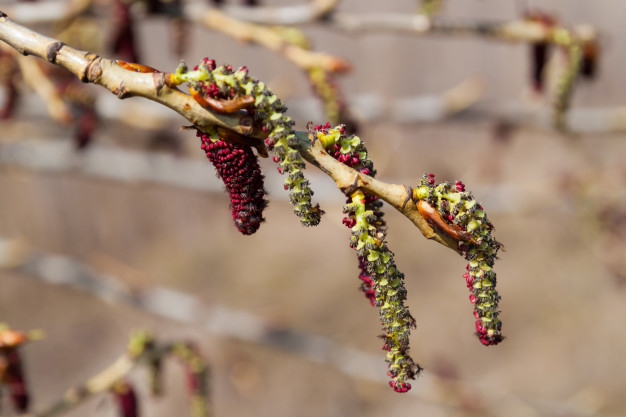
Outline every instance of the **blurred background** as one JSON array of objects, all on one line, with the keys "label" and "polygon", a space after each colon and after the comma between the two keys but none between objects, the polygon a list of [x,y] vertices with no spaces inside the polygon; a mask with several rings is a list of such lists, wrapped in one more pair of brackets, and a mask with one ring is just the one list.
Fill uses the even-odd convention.
[{"label": "blurred background", "polygon": [[[27,345],[22,352],[34,410],[40,409],[115,360],[124,351],[131,329],[149,328],[160,338],[196,341],[211,367],[211,408],[214,416],[626,416],[626,331],[626,218],[625,55],[619,40],[626,38],[626,3],[610,1],[551,1],[449,0],[435,18],[451,23],[520,20],[529,9],[553,16],[566,27],[589,23],[601,39],[596,78],[577,81],[567,119],[572,132],[560,133],[551,127],[552,100],[566,53],[554,47],[546,68],[546,88],[539,94],[532,79],[531,45],[473,36],[417,35],[384,31],[348,34],[316,23],[302,26],[314,49],[344,58],[354,66],[351,73],[336,76],[351,115],[383,181],[415,185],[424,172],[434,172],[437,182],[462,180],[487,212],[505,249],[496,265],[505,342],[487,349],[476,340],[471,306],[463,276],[466,261],[448,249],[425,240],[407,219],[387,207],[388,243],[406,280],[409,307],[418,324],[411,337],[411,355],[425,370],[408,394],[397,394],[388,387],[377,312],[359,290],[357,260],[348,243],[350,232],[341,224],[344,198],[330,179],[313,167],[306,171],[326,215],[316,229],[299,226],[272,160],[260,160],[270,195],[264,223],[254,236],[241,236],[232,223],[228,197],[193,132],[178,129],[189,122],[176,114],[137,97],[121,101],[101,87],[73,83],[49,64],[20,65],[4,50],[2,107],[10,113],[0,122],[0,249],[0,320],[17,329],[45,329],[45,340]],[[139,63],[172,72],[182,57],[192,66],[206,56],[234,66],[244,65],[284,100],[300,131],[308,121],[325,122],[324,106],[311,90],[306,73],[277,53],[188,21],[173,27],[172,19],[136,3],[130,8]],[[78,48],[116,59],[125,50],[113,48],[120,19],[119,3],[99,0],[70,23],[27,21],[37,3],[2,2],[2,10],[17,21]],[[181,368],[168,361],[165,370],[165,396],[151,399],[141,372],[131,373],[145,416],[189,415],[189,407]],[[348,13],[415,13],[419,2],[343,0],[337,10]],[[53,82],[68,107],[56,113],[35,89],[42,74]],[[96,397],[66,415],[116,415],[112,398]],[[283,6],[294,2],[263,0],[263,6]],[[184,50],[176,49],[181,26]]]}]

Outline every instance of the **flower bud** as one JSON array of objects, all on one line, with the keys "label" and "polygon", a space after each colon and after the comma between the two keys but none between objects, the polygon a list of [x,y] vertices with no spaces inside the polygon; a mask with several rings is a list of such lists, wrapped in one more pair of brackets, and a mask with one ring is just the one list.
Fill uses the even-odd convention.
[{"label": "flower bud", "polygon": [[120,417],[138,417],[139,413],[138,400],[134,389],[128,381],[120,380],[114,385],[112,390],[116,400],[118,407]]}]

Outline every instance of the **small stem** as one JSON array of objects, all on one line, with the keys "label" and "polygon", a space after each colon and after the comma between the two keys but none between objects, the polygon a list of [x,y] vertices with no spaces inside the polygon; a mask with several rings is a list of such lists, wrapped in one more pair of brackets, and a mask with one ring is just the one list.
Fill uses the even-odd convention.
[{"label": "small stem", "polygon": [[25,417],[49,417],[57,415],[67,411],[83,402],[94,395],[108,391],[118,380],[130,372],[141,356],[132,358],[129,354],[125,354],[120,357],[111,365],[85,382],[84,384],[73,387],[67,390],[61,399],[46,408],[42,411],[26,415]]},{"label": "small stem", "polygon": [[377,196],[382,199],[404,215],[415,224],[424,236],[452,249],[459,253],[458,242],[441,231],[432,228],[419,212],[416,206],[411,200],[411,189],[404,185],[386,183],[359,172],[338,161],[325,151],[322,144],[311,135],[304,132],[295,132],[300,141],[300,151],[304,159],[321,169],[333,179],[342,192],[349,194],[357,190],[361,190]]},{"label": "small stem", "polygon": [[236,39],[244,41],[252,41],[266,48],[283,55],[288,60],[303,69],[309,69],[317,67],[323,67],[326,71],[333,72],[346,72],[350,70],[350,65],[346,60],[325,53],[310,51],[289,43],[282,39],[280,35],[270,28],[263,26],[235,19],[222,12],[212,9],[208,9],[199,15],[192,15],[194,19],[198,20],[207,27],[214,30],[225,33]]}]

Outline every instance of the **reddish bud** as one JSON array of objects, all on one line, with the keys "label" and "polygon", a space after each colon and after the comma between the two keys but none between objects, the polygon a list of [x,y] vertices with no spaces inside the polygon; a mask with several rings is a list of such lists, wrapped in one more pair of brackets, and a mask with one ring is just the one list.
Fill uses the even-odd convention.
[{"label": "reddish bud", "polygon": [[462,276],[466,279],[467,287],[471,289],[474,282],[474,277],[468,273],[467,272]]},{"label": "reddish bud", "polygon": [[480,320],[476,320],[475,324],[476,328],[476,331],[480,334],[484,334],[488,331],[487,330],[484,325],[483,327],[482,320],[478,319]]},{"label": "reddish bud", "polygon": [[4,370],[0,374],[4,383],[8,384],[11,400],[16,411],[23,413],[28,411],[29,401],[29,396],[23,372],[21,356],[17,348],[13,347],[1,349],[0,352],[0,364],[4,361]]},{"label": "reddish bud", "polygon": [[121,417],[137,417],[139,414],[138,400],[134,390],[131,384],[125,381],[117,383],[113,390],[120,413]]}]

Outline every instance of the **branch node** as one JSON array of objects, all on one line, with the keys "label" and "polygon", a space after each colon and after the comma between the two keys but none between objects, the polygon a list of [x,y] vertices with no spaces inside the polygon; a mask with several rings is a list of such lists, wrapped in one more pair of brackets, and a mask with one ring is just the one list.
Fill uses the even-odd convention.
[{"label": "branch node", "polygon": [[[91,67],[94,62],[99,56],[95,54],[91,53],[86,53],[84,56],[89,62],[85,67],[81,76],[80,79],[81,82],[86,83],[90,82],[91,79],[89,78],[91,70]],[[98,68],[100,65],[98,61],[98,63]]]},{"label": "branch node", "polygon": [[317,136],[315,134],[314,129],[314,125],[312,121],[309,121],[306,126],[306,129],[308,133],[308,136],[312,144],[313,145],[314,145],[316,140],[317,140]]},{"label": "branch node", "polygon": [[46,48],[46,59],[51,63],[55,64],[56,62],[56,57],[60,49],[65,45],[64,43],[60,41],[56,41],[49,44]]},{"label": "branch node", "polygon": [[351,194],[359,188],[359,175],[356,175],[353,183],[350,185],[344,187],[340,187],[340,189],[346,196],[350,196]]},{"label": "branch node", "polygon": [[166,83],[165,78],[165,74],[161,72],[154,72],[152,74],[155,86],[155,92],[157,96],[165,85]]},{"label": "branch node", "polygon": [[101,66],[102,58],[100,57],[96,57],[88,66],[86,71],[87,79],[90,82],[95,82],[102,74],[102,70]]},{"label": "branch node", "polygon": [[123,81],[120,81],[120,82],[115,88],[112,92],[120,99],[123,99],[127,97],[128,93],[125,86],[124,85]]},{"label": "branch node", "polygon": [[171,88],[175,88],[180,84],[175,83],[172,79],[172,74],[170,73],[163,73],[164,84],[168,87]]},{"label": "branch node", "polygon": [[404,212],[406,205],[412,198],[413,194],[413,189],[410,187],[406,185],[403,185],[407,193],[407,195],[401,207],[401,211]]},{"label": "branch node", "polygon": [[253,121],[254,121],[251,115],[247,114],[244,114],[239,120],[239,126],[243,135],[249,135],[252,133],[253,129]]}]

